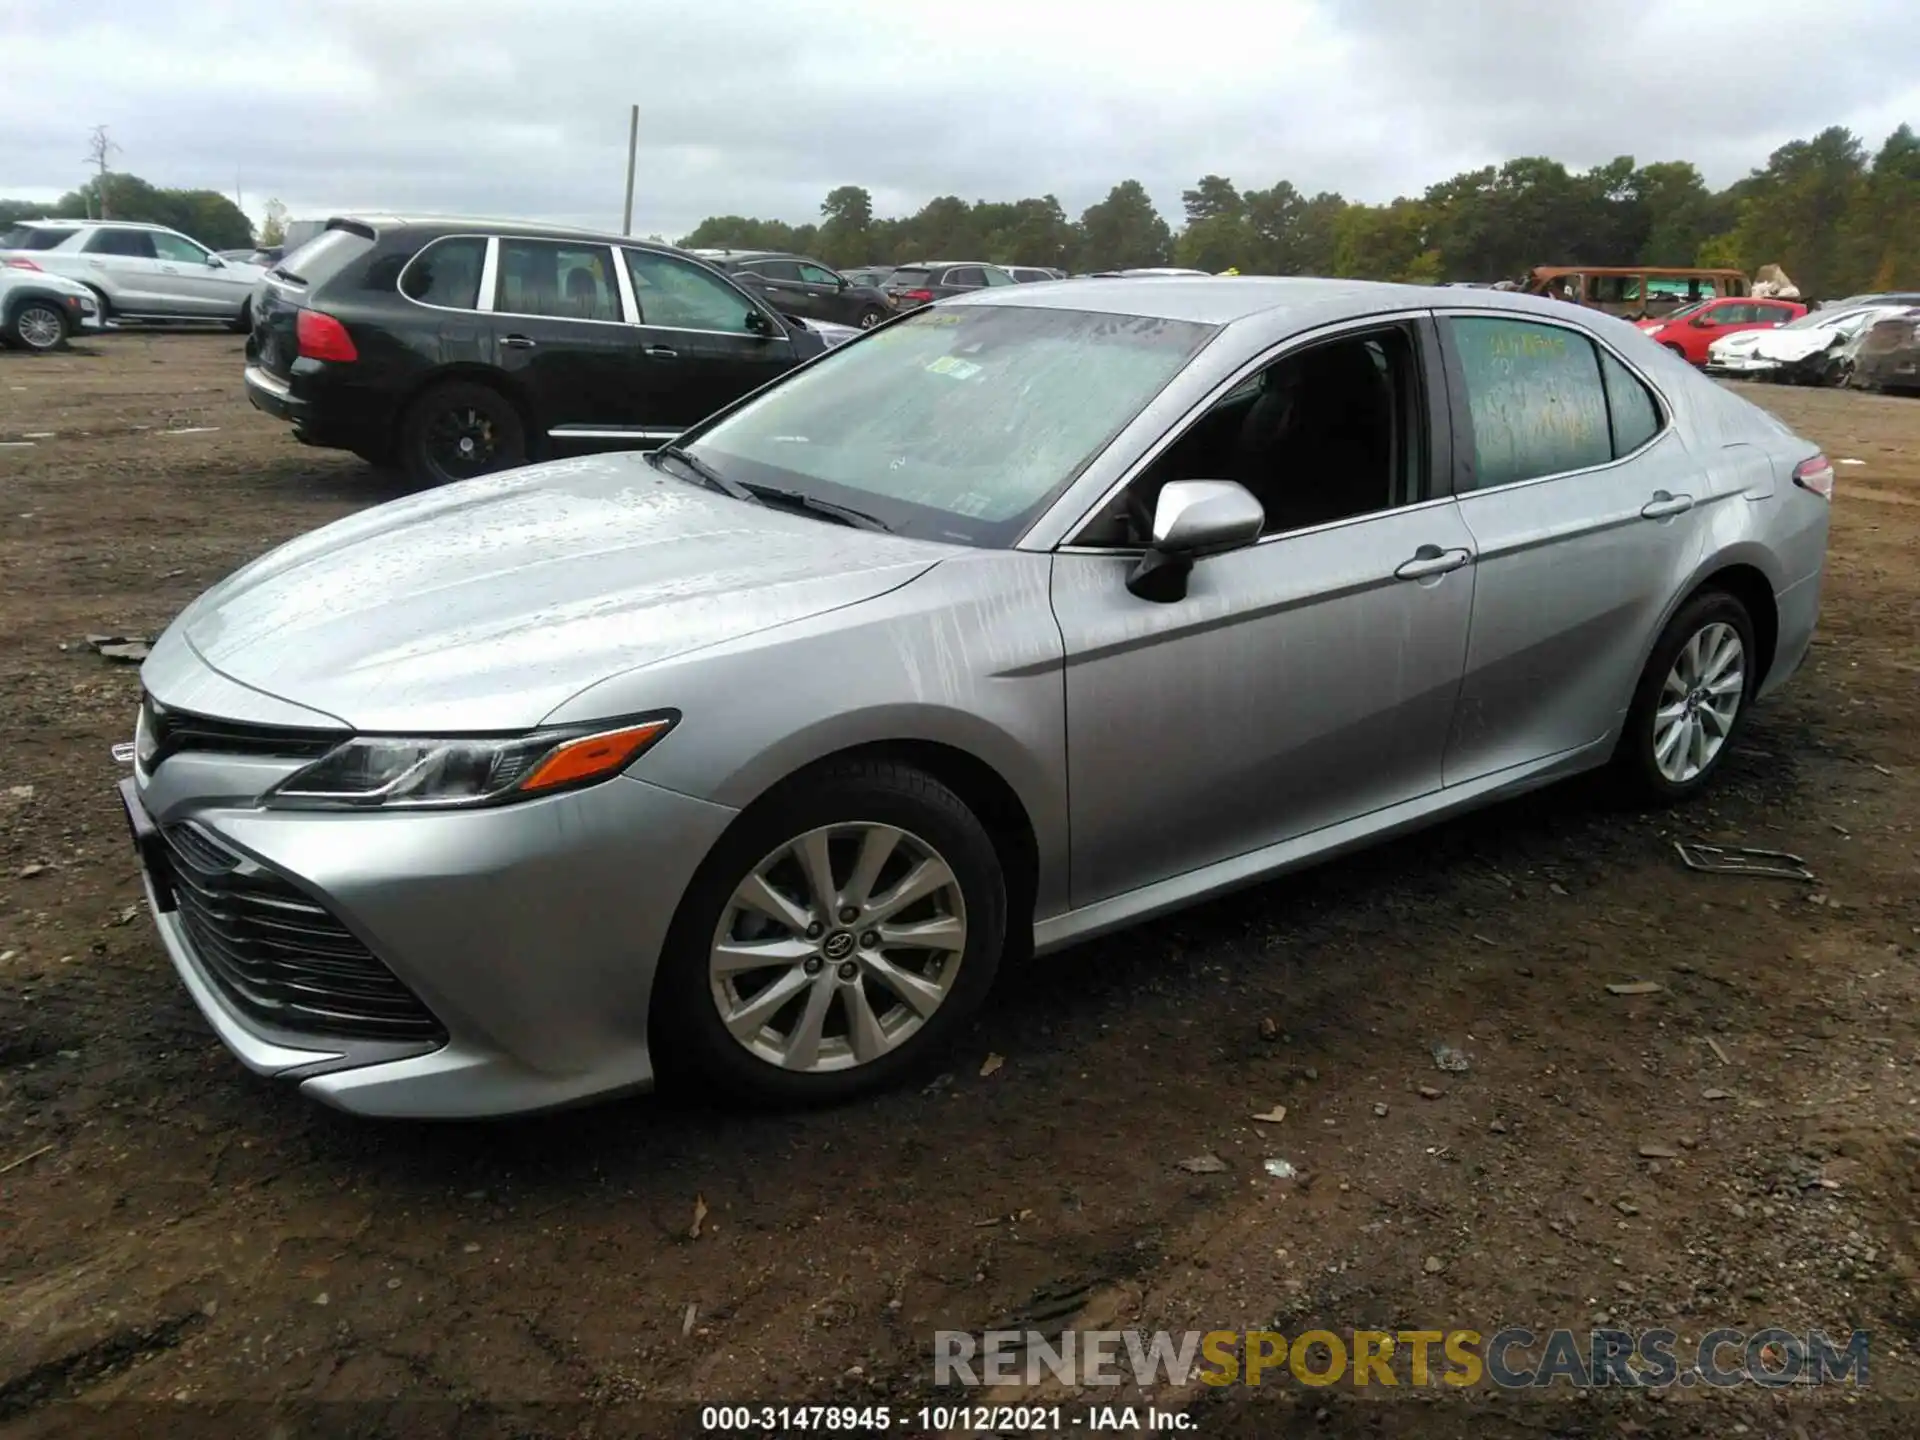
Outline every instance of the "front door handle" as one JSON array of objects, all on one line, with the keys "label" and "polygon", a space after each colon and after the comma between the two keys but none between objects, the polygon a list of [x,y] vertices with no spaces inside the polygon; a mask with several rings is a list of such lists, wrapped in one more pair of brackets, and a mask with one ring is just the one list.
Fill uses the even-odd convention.
[{"label": "front door handle", "polygon": [[1689,495],[1674,496],[1665,490],[1655,492],[1653,498],[1639,510],[1642,517],[1652,519],[1661,519],[1684,513],[1694,507],[1694,499]]},{"label": "front door handle", "polygon": [[535,347],[537,343],[533,338],[522,334],[514,333],[502,337],[501,342],[502,346],[508,348],[526,349]]},{"label": "front door handle", "polygon": [[1415,555],[1398,567],[1394,573],[1398,578],[1417,580],[1445,574],[1466,565],[1472,558],[1471,552],[1465,548],[1445,549],[1432,545],[1422,545]]},{"label": "front door handle", "polygon": [[673,360],[678,358],[678,351],[668,346],[655,344],[644,347],[644,352],[648,357],[661,360]]}]

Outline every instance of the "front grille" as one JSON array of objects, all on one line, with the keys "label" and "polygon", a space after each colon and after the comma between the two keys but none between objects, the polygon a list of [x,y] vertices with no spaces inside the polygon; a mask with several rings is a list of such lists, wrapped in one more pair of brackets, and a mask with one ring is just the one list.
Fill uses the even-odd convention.
[{"label": "front grille", "polygon": [[143,697],[139,759],[147,771],[172,754],[189,751],[276,758],[312,759],[324,755],[348,738],[348,732],[259,725],[210,718],[162,706],[149,695]]},{"label": "front grille", "polygon": [[166,827],[149,861],[164,872],[156,889],[172,899],[181,922],[206,972],[234,1008],[261,1022],[298,1032],[395,1040],[444,1039],[445,1032],[421,1001],[324,907],[280,877],[243,859],[192,823]]}]

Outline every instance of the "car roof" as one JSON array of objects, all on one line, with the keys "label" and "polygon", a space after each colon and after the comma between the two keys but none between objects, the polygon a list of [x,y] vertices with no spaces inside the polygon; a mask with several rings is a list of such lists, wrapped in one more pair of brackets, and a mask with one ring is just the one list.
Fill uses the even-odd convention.
[{"label": "car roof", "polygon": [[14,223],[29,228],[78,230],[96,226],[109,225],[119,228],[179,233],[171,227],[155,223],[110,218],[98,219],[63,217],[45,217],[36,219],[24,219]]},{"label": "car roof", "polygon": [[327,229],[343,224],[356,224],[379,233],[402,229],[430,230],[442,233],[465,233],[575,239],[698,256],[700,252],[685,250],[664,242],[528,219],[447,215],[400,215],[384,213],[353,212],[330,216],[326,223]]},{"label": "car roof", "polygon": [[1558,300],[1514,292],[1478,291],[1471,297],[1445,294],[1439,287],[1354,280],[1298,277],[1088,277],[1073,286],[980,289],[942,302],[942,306],[1005,305],[1104,313],[1223,326],[1258,316],[1286,314],[1298,330],[1368,314],[1439,307],[1508,310],[1593,325],[1612,317]]}]

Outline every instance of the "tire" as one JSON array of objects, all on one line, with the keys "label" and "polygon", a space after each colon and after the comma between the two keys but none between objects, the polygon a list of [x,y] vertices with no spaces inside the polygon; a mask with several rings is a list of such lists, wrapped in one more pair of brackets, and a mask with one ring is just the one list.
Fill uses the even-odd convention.
[{"label": "tire", "polygon": [[36,353],[48,353],[65,347],[70,330],[65,314],[55,303],[30,297],[16,305],[6,321],[5,332],[8,341],[19,348]]},{"label": "tire", "polygon": [[[827,1104],[886,1087],[931,1066],[977,1012],[991,988],[1007,939],[1007,884],[995,847],[977,817],[958,796],[930,775],[902,763],[870,760],[832,765],[790,781],[750,808],[704,862],[682,900],[662,953],[655,994],[654,1046],[668,1083],[685,1078],[757,1106]],[[850,910],[816,906],[799,854],[823,852],[836,901],[868,912],[843,922]],[[906,889],[905,878],[942,864],[947,880],[885,921],[883,906]],[[756,875],[782,897],[792,924],[775,921],[739,897]],[[762,1024],[735,1039],[721,1008],[750,1013],[758,1001]],[[882,930],[940,940],[942,945],[921,947],[879,939]],[[739,966],[737,958],[756,945],[771,949],[768,965]],[[863,887],[859,870],[870,854],[886,856],[871,885]],[[716,963],[722,945],[731,948],[736,964]],[[857,1036],[855,1017],[862,1012],[872,1023]],[[790,1069],[780,1059],[808,1056]]]},{"label": "tire", "polygon": [[248,334],[252,328],[250,303],[250,299],[243,301],[242,306],[235,320],[226,327],[231,333]]},{"label": "tire", "polygon": [[871,329],[883,322],[889,317],[888,312],[877,306],[870,306],[860,312],[857,322],[860,329]]},{"label": "tire", "polygon": [[[504,394],[484,384],[454,380],[431,387],[411,404],[401,425],[399,459],[412,481],[423,486],[441,485],[520,465],[527,457],[525,427],[517,408]],[[470,459],[462,460],[461,442],[471,443]]]},{"label": "tire", "polygon": [[96,286],[89,285],[88,288],[94,293],[98,307],[99,318],[103,327],[114,316],[114,307],[105,292]]},{"label": "tire", "polygon": [[[1723,590],[1705,590],[1686,602],[1661,634],[1637,686],[1614,757],[1614,769],[1640,801],[1666,805],[1687,799],[1708,786],[1743,730],[1752,701],[1758,659],[1751,616],[1741,601]],[[1729,633],[1738,646],[1737,654],[1726,659],[1724,648]],[[1715,688],[1725,686],[1737,671],[1738,687],[1715,695]]]}]

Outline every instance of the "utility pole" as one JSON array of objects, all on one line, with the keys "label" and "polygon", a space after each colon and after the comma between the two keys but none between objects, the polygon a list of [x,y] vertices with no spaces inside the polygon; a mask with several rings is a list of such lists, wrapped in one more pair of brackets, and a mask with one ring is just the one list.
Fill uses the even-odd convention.
[{"label": "utility pole", "polygon": [[110,155],[120,149],[110,138],[107,125],[97,125],[90,131],[88,163],[97,166],[100,209],[99,219],[110,219],[107,179]]},{"label": "utility pole", "polygon": [[623,236],[630,236],[637,150],[637,139],[639,116],[639,107],[637,103],[631,106],[629,145],[622,230]]}]

